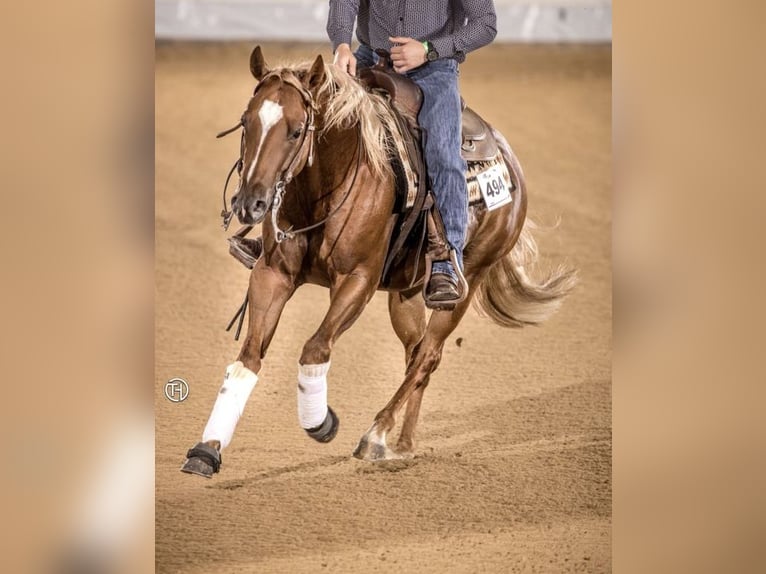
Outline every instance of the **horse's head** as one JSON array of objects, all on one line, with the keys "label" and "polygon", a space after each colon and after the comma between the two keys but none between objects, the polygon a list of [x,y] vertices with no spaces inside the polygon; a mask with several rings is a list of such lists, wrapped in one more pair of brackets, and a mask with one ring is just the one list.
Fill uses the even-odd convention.
[{"label": "horse's head", "polygon": [[313,159],[314,133],[315,95],[317,89],[325,79],[325,67],[321,56],[317,57],[309,71],[299,76],[289,69],[269,71],[259,46],[251,53],[250,64],[251,72],[258,82],[253,95],[242,117],[243,130],[239,186],[231,202],[232,210],[242,224],[253,224],[261,222],[274,201],[277,190],[281,189]]}]

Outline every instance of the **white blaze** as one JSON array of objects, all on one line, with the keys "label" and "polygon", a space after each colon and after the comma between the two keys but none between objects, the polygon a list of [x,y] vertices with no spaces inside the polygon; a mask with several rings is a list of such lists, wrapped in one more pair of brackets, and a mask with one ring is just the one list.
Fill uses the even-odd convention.
[{"label": "white blaze", "polygon": [[267,135],[270,130],[283,116],[283,107],[279,104],[271,100],[265,100],[262,105],[258,113],[261,124],[261,135],[260,140],[256,149],[255,155],[248,171],[248,180],[252,177],[264,142]]}]

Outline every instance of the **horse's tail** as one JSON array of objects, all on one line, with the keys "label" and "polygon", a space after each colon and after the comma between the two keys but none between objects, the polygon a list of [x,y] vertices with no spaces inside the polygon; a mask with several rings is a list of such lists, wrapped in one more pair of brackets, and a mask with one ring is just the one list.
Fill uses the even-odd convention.
[{"label": "horse's tail", "polygon": [[525,270],[536,266],[538,258],[538,248],[531,231],[537,227],[531,220],[527,219],[517,242],[511,252],[493,265],[481,283],[474,296],[474,305],[481,314],[488,317],[500,326],[509,327],[520,327],[545,321],[557,311],[563,300],[571,291],[577,282],[576,270],[560,265],[552,270],[539,281],[530,277]]}]

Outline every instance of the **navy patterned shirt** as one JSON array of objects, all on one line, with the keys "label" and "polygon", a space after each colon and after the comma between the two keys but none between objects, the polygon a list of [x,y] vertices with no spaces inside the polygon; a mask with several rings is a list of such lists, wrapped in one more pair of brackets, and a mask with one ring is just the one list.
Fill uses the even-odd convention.
[{"label": "navy patterned shirt", "polygon": [[384,49],[390,51],[392,46],[388,37],[408,37],[421,41],[430,41],[441,58],[453,58],[462,63],[467,53],[490,43],[496,35],[496,17],[493,0],[330,0],[327,33],[333,45],[334,52],[341,43],[351,44],[354,22],[357,21],[357,36],[360,42],[374,49]]}]

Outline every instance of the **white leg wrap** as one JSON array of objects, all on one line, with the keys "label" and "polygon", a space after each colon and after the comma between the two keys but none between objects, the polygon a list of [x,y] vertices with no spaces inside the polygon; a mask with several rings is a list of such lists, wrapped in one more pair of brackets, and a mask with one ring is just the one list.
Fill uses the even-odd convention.
[{"label": "white leg wrap", "polygon": [[326,376],[330,367],[330,362],[314,365],[299,365],[297,397],[298,401],[298,415],[300,424],[303,429],[310,429],[320,426],[324,421],[328,413],[327,404],[327,381]]},{"label": "white leg wrap", "polygon": [[231,441],[235,428],[250,394],[258,379],[256,374],[244,366],[240,360],[227,367],[225,376],[210,417],[203,433],[202,442],[213,440],[221,441],[221,449],[226,448]]}]

